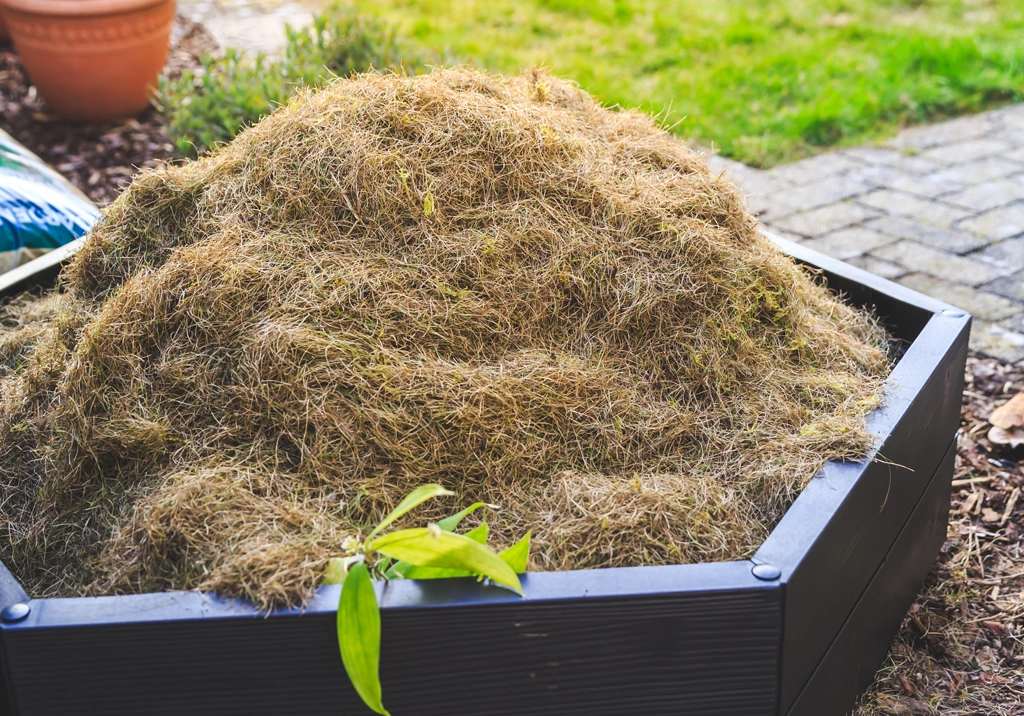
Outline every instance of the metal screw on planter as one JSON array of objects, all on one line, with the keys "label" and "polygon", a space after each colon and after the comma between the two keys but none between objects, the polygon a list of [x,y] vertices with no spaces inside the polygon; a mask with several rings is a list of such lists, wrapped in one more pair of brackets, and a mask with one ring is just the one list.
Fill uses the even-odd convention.
[{"label": "metal screw on planter", "polygon": [[776,566],[769,564],[756,564],[751,571],[753,575],[757,578],[764,581],[771,581],[779,579],[781,576],[781,570]]},{"label": "metal screw on planter", "polygon": [[21,621],[29,615],[31,609],[29,605],[24,603],[19,602],[8,606],[0,612],[0,620],[6,623],[11,623]]},{"label": "metal screw on planter", "polygon": [[953,318],[963,318],[966,314],[961,311],[950,309],[945,309],[942,311],[942,315]]}]

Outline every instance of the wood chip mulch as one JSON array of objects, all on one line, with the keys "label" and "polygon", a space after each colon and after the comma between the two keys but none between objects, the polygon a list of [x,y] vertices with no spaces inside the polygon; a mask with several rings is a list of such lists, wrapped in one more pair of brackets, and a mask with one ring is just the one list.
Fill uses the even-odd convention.
[{"label": "wood chip mulch", "polygon": [[[140,168],[149,168],[176,158],[174,147],[164,132],[164,118],[151,108],[137,118],[97,125],[72,123],[60,119],[50,112],[33,85],[11,44],[0,44],[0,127],[66,177],[99,206],[112,202]],[[172,34],[172,44],[165,72],[173,75],[188,67],[197,67],[201,53],[214,51],[217,45],[202,26],[178,15]]]},{"label": "wood chip mulch", "polygon": [[1013,448],[992,443],[988,438],[991,412],[1024,390],[1024,369],[975,355],[968,358],[962,418],[947,539],[939,559],[923,591],[912,606],[888,658],[862,702],[858,715],[916,716],[933,713],[948,716],[1024,716],[1024,494],[1024,446]]}]

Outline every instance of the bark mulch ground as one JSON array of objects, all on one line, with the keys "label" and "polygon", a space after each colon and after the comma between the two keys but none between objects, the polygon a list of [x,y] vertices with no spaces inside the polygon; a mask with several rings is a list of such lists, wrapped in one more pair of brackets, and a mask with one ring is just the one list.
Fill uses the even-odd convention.
[{"label": "bark mulch ground", "polygon": [[[1014,449],[988,441],[989,415],[1013,395],[1024,391],[1024,370],[973,354],[968,361],[961,430],[947,540],[929,580],[908,614],[886,662],[862,700],[857,716],[917,716],[928,714],[955,716],[1024,716],[1024,446]],[[0,45],[0,126],[67,177],[99,205],[110,203],[138,169],[175,159],[174,148],[163,131],[164,119],[152,109],[135,119],[100,125],[72,124],[53,117],[35,91],[11,46]],[[203,27],[178,17],[166,72],[197,66],[199,54],[217,47]]]},{"label": "bark mulch ground", "polygon": [[1024,446],[1013,449],[988,441],[989,415],[1016,394],[1024,391],[1024,370],[994,360],[972,355],[968,360],[960,436],[947,541],[923,591],[912,606],[887,660],[863,701],[859,714],[910,716],[941,714],[948,716],[1024,715],[1024,495]]},{"label": "bark mulch ground", "polygon": [[[34,88],[12,45],[0,42],[0,127],[60,172],[100,206],[110,203],[140,168],[147,168],[175,158],[174,147],[163,131],[165,121],[152,107],[137,118],[101,124],[81,124],[64,121],[52,114]],[[216,49],[216,44],[202,26],[178,16],[172,35],[172,45],[165,72],[173,75],[188,67],[197,67],[199,55]]]}]

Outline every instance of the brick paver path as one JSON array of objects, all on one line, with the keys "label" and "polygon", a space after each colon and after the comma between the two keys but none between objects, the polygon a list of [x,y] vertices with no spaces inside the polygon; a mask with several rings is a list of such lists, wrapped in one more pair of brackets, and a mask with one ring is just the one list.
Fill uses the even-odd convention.
[{"label": "brick paver path", "polygon": [[714,156],[708,161],[713,167],[724,169],[748,195],[748,202],[767,229],[962,308],[976,316],[971,345],[979,351],[1013,362],[1024,362],[1024,106],[1015,106],[940,124],[907,130],[882,145],[837,151],[761,172]]}]

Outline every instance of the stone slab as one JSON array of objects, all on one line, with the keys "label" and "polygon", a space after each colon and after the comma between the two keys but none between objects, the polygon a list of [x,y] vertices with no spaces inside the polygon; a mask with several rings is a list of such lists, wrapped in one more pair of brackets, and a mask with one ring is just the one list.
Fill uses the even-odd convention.
[{"label": "stone slab", "polygon": [[996,243],[972,255],[972,258],[1012,271],[1024,270],[1024,237],[1006,240]]},{"label": "stone slab", "polygon": [[971,288],[958,283],[921,273],[912,273],[900,278],[899,283],[920,292],[938,299],[969,312],[978,319],[996,322],[1017,315],[1021,310],[1020,305],[1016,302],[995,294]]},{"label": "stone slab", "polygon": [[872,186],[868,183],[858,179],[841,176],[835,176],[830,178],[804,186],[797,187],[786,191],[784,197],[779,197],[787,205],[798,211],[812,209],[845,200],[872,190]]},{"label": "stone slab", "polygon": [[807,246],[828,255],[841,260],[848,260],[898,240],[893,237],[859,226],[854,226],[829,233],[819,238],[802,242]]},{"label": "stone slab", "polygon": [[[994,281],[1002,277],[1003,271],[990,265],[948,253],[910,240],[903,240],[877,249],[870,255],[901,265],[909,271],[923,272],[953,282],[976,286]],[[994,293],[1000,293],[990,288]]]},{"label": "stone slab", "polygon": [[1004,239],[1024,234],[1024,202],[992,210],[960,222],[957,226],[961,229],[991,240]]},{"label": "stone slab", "polygon": [[224,16],[214,16],[203,21],[205,26],[221,48],[238,48],[250,53],[277,54],[283,49],[286,43],[285,26],[304,27],[312,24],[312,14],[306,12],[289,15],[266,14],[248,17]]},{"label": "stone slab", "polygon": [[852,265],[879,276],[886,279],[893,280],[898,278],[908,272],[906,268],[895,263],[878,258],[869,254],[866,254],[846,260]]},{"label": "stone slab", "polygon": [[946,169],[931,175],[932,181],[953,182],[967,186],[1019,174],[1024,170],[1024,164],[1001,157],[995,157],[962,164]]},{"label": "stone slab", "polygon": [[1019,175],[1016,177],[991,181],[976,185],[964,190],[942,196],[942,202],[976,212],[984,211],[1008,205],[1018,201],[1024,200],[1024,181]]},{"label": "stone slab", "polygon": [[839,153],[827,153],[777,167],[771,171],[772,176],[788,182],[795,186],[803,186],[837,176],[852,169],[860,168],[860,163]]},{"label": "stone slab", "polygon": [[1003,326],[983,321],[976,321],[973,325],[969,344],[972,349],[1002,360],[1013,363],[1024,360],[1024,334],[1004,328]]},{"label": "stone slab", "polygon": [[1021,271],[998,279],[985,286],[986,290],[1004,297],[1020,302],[1024,303],[1024,271]]},{"label": "stone slab", "polygon": [[955,222],[970,216],[970,212],[961,208],[953,207],[934,201],[930,201],[905,193],[888,189],[880,189],[857,197],[857,203],[879,210],[916,219],[921,222],[945,228],[949,227]]},{"label": "stone slab", "polygon": [[955,254],[967,253],[989,245],[990,240],[962,231],[957,231],[926,224],[908,217],[888,215],[864,222],[864,227],[899,238],[908,239]]},{"label": "stone slab", "polygon": [[1010,331],[1024,334],[1024,310],[1006,319],[999,321],[998,325],[1003,328]]},{"label": "stone slab", "polygon": [[848,201],[831,204],[808,211],[795,213],[775,221],[774,225],[787,231],[811,238],[817,237],[839,229],[861,223],[865,220],[879,216],[879,212]]},{"label": "stone slab", "polygon": [[958,141],[933,148],[921,153],[920,157],[940,163],[951,164],[959,164],[975,160],[1004,154],[1013,148],[1007,143],[999,139],[987,138],[979,138],[971,140]]},{"label": "stone slab", "polygon": [[860,169],[848,172],[846,176],[860,178],[879,188],[890,189],[923,198],[932,199],[949,194],[953,194],[964,190],[964,185],[947,179],[935,179],[933,174],[919,175],[889,167],[865,166]]},{"label": "stone slab", "polygon": [[941,170],[945,165],[931,160],[922,158],[912,153],[883,147],[860,147],[841,151],[841,154],[870,166],[881,167],[898,167],[900,172],[914,174],[929,174]]}]

